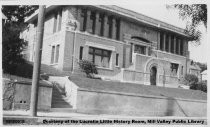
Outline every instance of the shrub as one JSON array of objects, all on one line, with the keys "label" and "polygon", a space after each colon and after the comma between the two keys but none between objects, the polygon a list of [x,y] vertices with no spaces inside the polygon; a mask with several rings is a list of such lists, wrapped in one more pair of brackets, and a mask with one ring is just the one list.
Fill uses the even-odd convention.
[{"label": "shrub", "polygon": [[196,84],[198,81],[198,77],[196,75],[190,74],[186,74],[184,78],[184,84],[187,85],[191,86]]},{"label": "shrub", "polygon": [[87,77],[92,78],[94,77],[93,74],[98,74],[98,71],[95,64],[94,65],[91,61],[85,60],[80,60],[78,63],[80,68],[81,68],[83,72],[85,72]]},{"label": "shrub", "polygon": [[190,89],[196,90],[200,90],[207,93],[207,82],[199,82],[195,84],[191,86],[190,85]]}]

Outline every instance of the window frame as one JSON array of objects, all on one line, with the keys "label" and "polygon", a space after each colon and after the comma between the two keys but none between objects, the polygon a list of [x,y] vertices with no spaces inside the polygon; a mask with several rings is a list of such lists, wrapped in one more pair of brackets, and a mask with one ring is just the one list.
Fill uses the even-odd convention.
[{"label": "window frame", "polygon": [[[97,67],[102,68],[110,68],[111,66],[111,57],[112,51],[110,50],[103,49],[90,46],[88,51],[88,55],[92,55],[92,56],[91,60],[92,59],[91,63],[92,61],[94,65],[95,63],[95,57],[97,56],[101,57],[101,63],[102,61],[105,57],[108,58],[108,67],[101,66],[97,66]],[[102,53],[96,53],[96,52],[98,50]],[[107,54],[104,53],[107,52]]]},{"label": "window frame", "polygon": [[[50,63],[51,65],[56,64],[60,63],[59,62],[60,50],[60,44],[55,44],[51,45],[51,56]],[[53,49],[53,47],[54,47],[54,48]],[[54,51],[53,52],[53,50],[54,50]]]}]

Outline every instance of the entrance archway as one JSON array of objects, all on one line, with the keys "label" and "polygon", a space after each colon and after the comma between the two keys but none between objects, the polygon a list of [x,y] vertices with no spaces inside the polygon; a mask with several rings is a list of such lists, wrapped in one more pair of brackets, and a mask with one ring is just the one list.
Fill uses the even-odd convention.
[{"label": "entrance archway", "polygon": [[157,69],[154,65],[150,70],[150,84],[152,85],[156,85],[156,81],[157,73]]}]

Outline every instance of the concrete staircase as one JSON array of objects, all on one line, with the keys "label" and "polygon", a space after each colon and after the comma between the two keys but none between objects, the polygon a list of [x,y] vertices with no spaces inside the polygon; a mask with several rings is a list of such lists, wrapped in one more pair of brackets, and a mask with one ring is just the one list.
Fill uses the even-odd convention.
[{"label": "concrete staircase", "polygon": [[67,111],[74,112],[73,108],[72,110],[72,105],[71,105],[69,101],[68,103],[68,97],[66,97],[65,92],[64,92],[61,90],[55,85],[53,88],[52,96],[51,111],[52,111],[66,112]]}]

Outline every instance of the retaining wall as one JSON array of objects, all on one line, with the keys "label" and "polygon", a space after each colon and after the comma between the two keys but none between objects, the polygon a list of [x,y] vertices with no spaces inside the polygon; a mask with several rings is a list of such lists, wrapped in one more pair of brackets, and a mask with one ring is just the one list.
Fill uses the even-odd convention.
[{"label": "retaining wall", "polygon": [[207,113],[207,104],[206,100],[196,100],[182,99],[170,97],[156,96],[148,96],[137,94],[123,93],[117,92],[101,91],[97,91],[82,89],[79,88],[77,94],[77,112],[83,113],[98,114],[111,114],[140,116],[177,116],[182,117],[186,116],[191,117],[206,117]]}]

